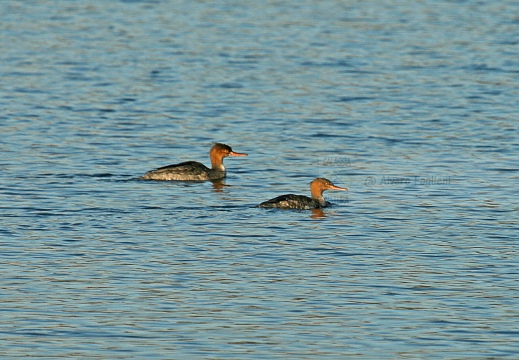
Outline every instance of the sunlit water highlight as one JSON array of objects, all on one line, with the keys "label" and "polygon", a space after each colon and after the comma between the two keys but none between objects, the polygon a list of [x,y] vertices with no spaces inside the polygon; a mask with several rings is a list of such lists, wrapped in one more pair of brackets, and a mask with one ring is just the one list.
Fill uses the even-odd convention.
[{"label": "sunlit water highlight", "polygon": [[[0,48],[3,57],[0,126],[1,269],[0,354],[4,358],[262,358],[516,358],[519,352],[518,211],[519,149],[517,111],[519,60],[519,5],[512,1],[368,2],[347,1],[234,3],[147,1],[73,2],[55,5],[55,1],[1,1]],[[141,181],[137,178],[152,168],[192,159],[209,165],[208,150],[215,141],[227,143],[249,157],[224,160],[229,173],[224,185]],[[350,191],[324,193],[335,206],[321,211],[288,211],[257,209],[257,203],[285,193],[309,194],[308,183],[316,177],[325,177]]]}]

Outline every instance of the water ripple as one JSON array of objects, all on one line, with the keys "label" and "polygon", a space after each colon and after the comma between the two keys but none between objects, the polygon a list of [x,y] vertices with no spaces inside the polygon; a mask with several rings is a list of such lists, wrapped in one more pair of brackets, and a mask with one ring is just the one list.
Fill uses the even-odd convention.
[{"label": "water ripple", "polygon": [[[473,358],[514,357],[517,353],[517,257],[518,209],[516,198],[519,147],[515,109],[517,54],[514,44],[518,5],[514,2],[448,2],[386,3],[326,1],[285,4],[274,2],[249,3],[177,2],[134,0],[56,7],[48,1],[28,3],[8,0],[0,3],[3,16],[0,44],[3,55],[0,128],[2,270],[0,324],[3,357],[87,358],[243,358]],[[155,167],[193,159],[210,165],[208,150],[214,142],[223,142],[250,154],[246,159],[225,158],[228,176],[222,184],[151,182],[138,178]],[[284,193],[310,194],[309,183],[318,176],[350,189],[346,194],[324,193],[333,206],[318,212],[267,210],[254,207],[265,200]]]}]

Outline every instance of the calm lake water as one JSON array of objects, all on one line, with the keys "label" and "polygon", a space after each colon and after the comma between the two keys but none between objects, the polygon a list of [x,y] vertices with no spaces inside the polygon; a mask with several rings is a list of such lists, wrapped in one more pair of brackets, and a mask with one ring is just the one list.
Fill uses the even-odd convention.
[{"label": "calm lake water", "polygon": [[[242,1],[5,1],[0,2],[0,52],[2,57],[0,96],[0,219],[0,358],[176,359],[320,359],[357,358],[486,359],[519,357],[519,207],[516,195],[519,178],[519,4],[515,1]],[[225,159],[229,174],[224,184],[140,181],[136,179],[150,169],[187,160],[209,163],[207,152],[214,142],[225,142],[249,157]],[[324,193],[334,206],[321,211],[288,211],[254,208],[263,201],[285,193],[309,194],[309,181],[323,176],[350,191]]]}]

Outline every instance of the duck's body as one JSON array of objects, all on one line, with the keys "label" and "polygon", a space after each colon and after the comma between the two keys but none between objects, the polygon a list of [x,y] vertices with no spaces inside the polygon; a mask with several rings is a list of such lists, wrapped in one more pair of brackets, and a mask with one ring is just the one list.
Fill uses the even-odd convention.
[{"label": "duck's body", "polygon": [[228,145],[216,143],[209,152],[212,165],[211,169],[199,162],[193,161],[189,161],[162,167],[148,172],[140,178],[144,180],[183,181],[193,181],[220,180],[226,178],[226,170],[222,160],[228,156],[247,156],[247,154],[234,152]]},{"label": "duck's body", "polygon": [[290,194],[285,194],[287,195],[282,195],[264,202],[259,205],[260,207],[269,208],[295,209],[304,210],[314,209],[329,206],[330,203],[325,201],[321,203],[321,202],[306,196],[302,195]]},{"label": "duck's body", "polygon": [[157,180],[170,181],[174,180],[181,181],[194,181],[217,180],[225,178],[226,174],[225,168],[221,170],[212,169],[199,162],[193,161],[188,161],[177,164],[165,166],[148,172],[142,176],[142,179],[147,180]]},{"label": "duck's body", "polygon": [[268,208],[292,209],[303,210],[318,209],[326,207],[331,204],[325,200],[322,193],[327,190],[346,190],[348,189],[336,186],[330,181],[324,178],[317,178],[310,183],[311,193],[312,197],[308,197],[303,195],[298,195],[292,194],[282,195],[264,202],[258,205],[259,207]]}]

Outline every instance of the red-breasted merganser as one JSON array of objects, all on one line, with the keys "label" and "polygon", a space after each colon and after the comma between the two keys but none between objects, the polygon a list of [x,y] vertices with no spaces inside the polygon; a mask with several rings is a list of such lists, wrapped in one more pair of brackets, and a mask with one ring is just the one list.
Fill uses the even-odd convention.
[{"label": "red-breasted merganser", "polygon": [[220,143],[216,143],[209,151],[212,166],[210,169],[201,163],[194,161],[189,161],[163,167],[149,171],[141,177],[141,179],[148,180],[167,180],[191,181],[214,180],[220,180],[225,178],[226,174],[226,170],[222,160],[228,156],[247,156],[247,154],[234,152],[230,146]]},{"label": "red-breasted merganser", "polygon": [[310,183],[311,198],[303,195],[296,195],[292,194],[282,195],[264,202],[258,205],[259,207],[268,208],[293,209],[305,210],[312,209],[319,209],[330,205],[330,203],[325,200],[322,194],[327,190],[341,190],[345,191],[349,189],[336,186],[329,180],[324,178],[317,178]]}]

